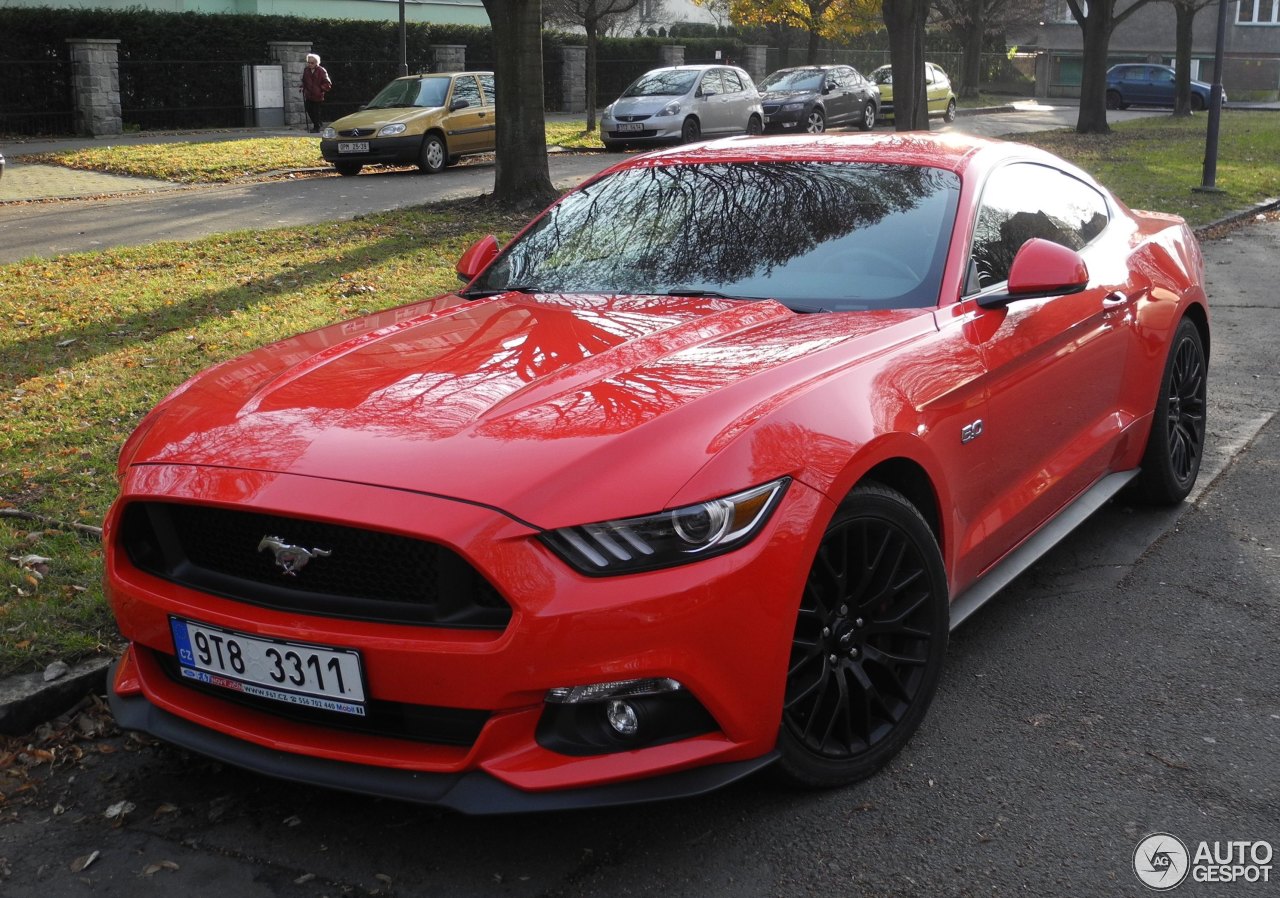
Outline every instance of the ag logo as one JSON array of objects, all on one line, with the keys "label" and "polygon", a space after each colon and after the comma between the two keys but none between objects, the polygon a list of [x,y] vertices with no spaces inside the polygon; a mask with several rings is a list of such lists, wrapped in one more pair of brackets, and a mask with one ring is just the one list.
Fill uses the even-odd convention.
[{"label": "ag logo", "polygon": [[1154,833],[1144,838],[1136,848],[1133,860],[1134,872],[1142,883],[1153,890],[1164,891],[1172,889],[1181,884],[1188,874],[1190,857],[1186,846],[1175,836],[1165,833]]}]

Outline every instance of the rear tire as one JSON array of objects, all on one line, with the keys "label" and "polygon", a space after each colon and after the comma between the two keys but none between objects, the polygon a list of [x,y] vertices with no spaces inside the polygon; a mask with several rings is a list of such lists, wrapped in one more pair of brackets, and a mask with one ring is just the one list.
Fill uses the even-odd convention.
[{"label": "rear tire", "polygon": [[949,629],[949,595],[943,563],[934,534],[918,510],[902,494],[874,482],[855,487],[836,513],[826,531],[806,583],[797,616],[785,687],[783,713],[778,742],[777,774],[793,785],[818,788],[840,786],[872,775],[902,749],[922,721],[941,677]]},{"label": "rear tire", "polygon": [[957,107],[955,99],[950,99],[944,112],[943,118],[945,122],[949,123],[954,121],[956,117],[956,109]]},{"label": "rear tire", "polygon": [[865,132],[870,130],[874,127],[877,115],[875,104],[869,101],[864,107],[863,112],[858,125],[860,130]]},{"label": "rear tire", "polygon": [[1207,359],[1199,330],[1193,321],[1184,318],[1176,329],[1164,370],[1140,474],[1133,484],[1138,497],[1147,503],[1166,505],[1179,503],[1189,494],[1196,480],[1203,453],[1205,435],[1207,396]]}]

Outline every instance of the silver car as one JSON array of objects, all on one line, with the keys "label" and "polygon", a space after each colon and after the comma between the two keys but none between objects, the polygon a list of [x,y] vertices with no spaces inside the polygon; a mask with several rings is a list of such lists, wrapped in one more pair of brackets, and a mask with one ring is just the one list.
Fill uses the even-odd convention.
[{"label": "silver car", "polygon": [[601,121],[601,138],[607,151],[621,151],[630,146],[669,142],[692,142],[704,137],[740,134],[760,134],[763,128],[763,114],[759,92],[749,75],[740,68],[726,65],[687,65],[651,70],[632,83],[615,102],[605,108]]}]

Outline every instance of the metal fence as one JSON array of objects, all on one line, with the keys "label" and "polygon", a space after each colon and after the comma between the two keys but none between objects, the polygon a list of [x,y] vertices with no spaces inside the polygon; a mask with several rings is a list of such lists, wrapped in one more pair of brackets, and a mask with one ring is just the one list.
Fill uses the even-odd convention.
[{"label": "metal fence", "polygon": [[75,111],[73,89],[73,63],[67,60],[5,61],[0,61],[0,134],[31,136],[37,135],[73,133],[75,126]]},{"label": "metal fence", "polygon": [[139,61],[120,59],[119,74],[122,120],[126,130],[160,130],[241,127],[247,123],[242,72],[245,65],[262,63],[260,60],[170,61]]}]

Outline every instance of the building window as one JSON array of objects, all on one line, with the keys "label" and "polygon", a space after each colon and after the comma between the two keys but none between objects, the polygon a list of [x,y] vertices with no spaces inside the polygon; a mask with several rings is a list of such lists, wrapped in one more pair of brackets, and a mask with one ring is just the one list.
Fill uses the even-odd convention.
[{"label": "building window", "polygon": [[1236,22],[1243,25],[1280,25],[1280,0],[1240,0],[1238,7]]}]

